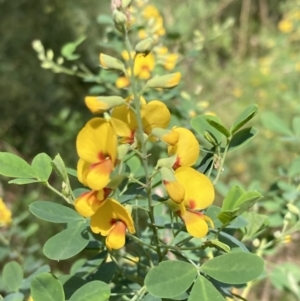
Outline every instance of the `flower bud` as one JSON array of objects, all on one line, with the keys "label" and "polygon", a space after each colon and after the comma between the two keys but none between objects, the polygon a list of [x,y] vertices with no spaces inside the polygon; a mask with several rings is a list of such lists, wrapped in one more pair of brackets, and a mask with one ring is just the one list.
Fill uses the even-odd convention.
[{"label": "flower bud", "polygon": [[111,56],[101,53],[100,54],[99,58],[101,67],[105,69],[119,70],[125,73],[125,67],[122,61],[119,60]]},{"label": "flower bud", "polygon": [[146,56],[152,49],[154,40],[150,37],[147,38],[142,40],[135,46],[135,51],[137,54],[140,53],[145,55]]},{"label": "flower bud", "polygon": [[109,110],[114,107],[121,105],[125,103],[125,101],[122,97],[116,96],[98,96],[100,97],[92,96],[87,96],[85,99],[85,103],[86,105],[92,113],[102,113]]},{"label": "flower bud", "polygon": [[127,21],[127,18],[125,14],[116,9],[113,12],[113,18],[115,25],[116,29],[123,33],[124,33]]},{"label": "flower bud", "polygon": [[157,76],[148,80],[146,84],[146,88],[172,88],[176,86],[179,82],[181,78],[181,73],[179,72],[175,72],[177,73],[173,73],[161,76]]},{"label": "flower bud", "polygon": [[129,6],[130,6],[130,5],[132,1],[133,0],[122,0],[122,8],[125,9]]},{"label": "flower bud", "polygon": [[118,155],[117,156],[118,160],[122,161],[124,157],[125,157],[128,152],[128,151],[130,148],[129,144],[122,144],[118,146],[117,151]]},{"label": "flower bud", "polygon": [[179,137],[179,133],[173,130],[173,129],[171,130],[159,128],[154,128],[151,133],[151,135],[155,136],[157,138],[167,144],[172,146],[176,144],[178,141]]},{"label": "flower bud", "polygon": [[158,160],[156,165],[155,170],[157,170],[157,169],[165,167],[165,168],[172,169],[172,168],[175,163],[177,159],[177,156],[175,155],[167,158],[163,158]]},{"label": "flower bud", "polygon": [[218,146],[218,142],[217,140],[211,132],[207,131],[205,131],[204,136],[205,139],[209,142],[215,146]]}]

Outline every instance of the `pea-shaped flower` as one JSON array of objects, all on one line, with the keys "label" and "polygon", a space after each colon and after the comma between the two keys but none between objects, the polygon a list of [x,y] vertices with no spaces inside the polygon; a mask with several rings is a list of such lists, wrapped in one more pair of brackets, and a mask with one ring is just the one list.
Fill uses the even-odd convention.
[{"label": "pea-shaped flower", "polygon": [[76,141],[77,151],[80,159],[77,166],[78,178],[80,182],[94,190],[98,191],[104,188],[110,181],[110,175],[116,165],[117,147],[117,137],[111,124],[102,118],[92,118],[79,133]]},{"label": "pea-shaped flower", "polygon": [[[185,224],[188,232],[192,236],[202,238],[208,233],[208,226],[207,222],[213,226],[212,220],[200,211],[206,208],[212,204],[215,196],[214,188],[209,178],[203,174],[189,167],[179,167],[175,172],[175,177],[177,181],[184,190],[183,200],[169,200],[167,203],[174,213],[180,217]],[[171,182],[169,183],[163,182],[171,198],[176,192],[174,190],[179,188]]]},{"label": "pea-shaped flower", "polygon": [[118,249],[122,248],[125,244],[125,239],[127,228],[130,233],[135,234],[135,229],[133,220],[129,211],[122,205],[117,201],[113,199],[106,199],[91,218],[90,226],[92,231],[106,237],[106,245],[108,249]]}]

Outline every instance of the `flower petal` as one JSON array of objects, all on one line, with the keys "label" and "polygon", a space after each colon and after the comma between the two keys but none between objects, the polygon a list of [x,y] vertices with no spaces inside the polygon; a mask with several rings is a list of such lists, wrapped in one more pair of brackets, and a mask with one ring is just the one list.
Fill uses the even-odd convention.
[{"label": "flower petal", "polygon": [[206,236],[208,232],[208,226],[204,218],[204,214],[200,212],[191,212],[187,210],[184,214],[180,216],[184,222],[186,226],[187,230],[190,235],[198,238],[202,238]]},{"label": "flower petal", "polygon": [[168,152],[169,156],[176,155],[177,155],[177,159],[176,166],[174,167],[185,166],[191,166],[195,163],[198,158],[200,153],[200,149],[199,144],[193,133],[189,130],[184,128],[177,127],[179,128],[174,128],[175,132],[179,133],[179,138],[177,143],[173,146],[169,146],[168,148]]},{"label": "flower petal", "polygon": [[117,152],[117,138],[114,132],[112,125],[103,118],[92,118],[79,133],[77,137],[76,144],[78,154],[81,159],[90,163],[95,163],[100,161],[104,159],[109,156],[114,164],[116,158]]},{"label": "flower petal", "polygon": [[206,208],[212,204],[214,200],[215,194],[213,185],[208,177],[190,167],[179,167],[175,172],[175,176],[178,182],[183,186],[185,190],[184,205],[188,208],[194,210],[200,210]]},{"label": "flower petal", "polygon": [[87,186],[91,188],[93,190],[100,190],[104,188],[110,181],[110,175],[113,169],[113,165],[111,159],[107,159],[103,161],[102,162],[91,165],[88,172],[87,172],[85,181]]},{"label": "flower petal", "polygon": [[141,110],[143,126],[145,133],[150,134],[153,128],[165,128],[169,125],[170,119],[171,117],[170,112],[167,107],[164,103],[158,100],[152,100],[154,101],[150,101],[147,105],[143,106]]},{"label": "flower petal", "polygon": [[125,244],[126,226],[126,224],[121,221],[117,221],[107,236],[106,241],[106,245],[108,249],[118,249],[122,248]]},{"label": "flower petal", "polygon": [[103,196],[101,199],[101,193],[99,198],[99,192],[97,191],[90,191],[82,194],[75,200],[74,205],[78,213],[85,217],[89,217],[93,215],[96,212],[103,202]]},{"label": "flower petal", "polygon": [[163,181],[163,182],[168,194],[173,201],[177,203],[179,203],[183,202],[185,194],[185,190],[183,186],[177,181]]}]

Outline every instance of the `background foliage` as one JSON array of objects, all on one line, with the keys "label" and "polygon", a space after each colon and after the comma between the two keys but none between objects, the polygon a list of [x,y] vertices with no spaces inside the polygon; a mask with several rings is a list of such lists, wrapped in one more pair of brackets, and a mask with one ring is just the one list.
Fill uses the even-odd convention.
[{"label": "background foliage", "polygon": [[[299,53],[300,25],[300,2],[295,0],[235,0],[213,1],[206,0],[172,1],[154,1],[165,18],[167,33],[166,42],[170,49],[181,54],[180,68],[184,69],[184,79],[180,96],[186,103],[183,109],[174,103],[173,112],[184,111],[177,117],[184,126],[195,113],[215,113],[228,127],[246,106],[254,102],[259,106],[259,116],[252,123],[260,130],[258,136],[237,154],[229,155],[218,189],[219,197],[224,196],[234,183],[250,189],[259,189],[266,198],[255,210],[269,216],[270,232],[263,234],[266,241],[282,226],[289,211],[285,203],[290,202],[299,208],[298,179],[300,126],[299,85],[300,59]],[[76,49],[81,61],[93,74],[99,73],[98,54],[104,49],[103,40],[107,33],[98,16],[109,12],[109,1],[38,1],[29,0],[15,1],[1,0],[0,5],[0,91],[0,150],[14,152],[30,162],[38,152],[45,152],[53,158],[58,151],[69,166],[74,167],[77,159],[74,146],[77,132],[91,115],[83,104],[84,96],[96,85],[89,80],[63,73],[56,74],[46,69],[41,69],[37,54],[32,48],[32,42],[37,39],[42,41],[45,49],[51,49],[58,56],[63,46],[85,35],[86,39]],[[24,210],[36,197],[49,198],[43,189],[35,191],[30,187],[7,186],[3,180],[2,195],[13,212],[15,227],[11,237],[15,245],[13,254],[0,254],[3,264],[10,259],[21,259],[25,273],[29,274],[42,264],[43,259],[38,248],[55,232],[55,226],[40,222],[29,223],[29,213]],[[291,263],[300,263],[296,251],[298,247],[298,235],[294,234],[293,241],[275,252],[269,248],[270,263],[285,262],[275,268],[270,280],[265,281],[255,292],[257,300],[299,300],[299,273],[293,270]],[[69,270],[69,262],[59,263],[51,262],[52,268],[63,271]],[[290,271],[295,285],[283,281],[286,271]],[[68,60],[66,66],[72,68],[73,62]],[[277,287],[277,291],[272,291],[270,287]]]}]

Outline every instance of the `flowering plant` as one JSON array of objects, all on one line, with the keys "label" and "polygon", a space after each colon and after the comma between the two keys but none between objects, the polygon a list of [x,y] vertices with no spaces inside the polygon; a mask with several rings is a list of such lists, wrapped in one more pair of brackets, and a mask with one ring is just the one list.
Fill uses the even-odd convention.
[{"label": "flowering plant", "polygon": [[[46,221],[65,225],[62,230],[46,242],[43,248],[44,255],[51,260],[66,260],[78,255],[81,261],[74,263],[69,274],[54,277],[55,271],[40,270],[30,278],[30,293],[34,301],[119,300],[224,300],[228,297],[244,300],[253,283],[264,276],[264,262],[260,256],[253,253],[237,234],[250,229],[254,237],[264,227],[264,223],[252,230],[258,221],[246,212],[263,197],[257,190],[246,191],[239,186],[233,185],[222,200],[217,200],[215,188],[221,176],[227,154],[248,142],[256,135],[257,130],[247,123],[258,113],[255,103],[244,110],[232,123],[229,129],[214,115],[194,115],[188,126],[171,126],[172,110],[163,100],[165,94],[178,88],[182,75],[175,67],[180,55],[169,53],[168,49],[161,45],[159,39],[165,32],[162,18],[156,8],[150,5],[143,6],[138,0],[134,8],[129,0],[114,0],[112,4],[115,33],[125,43],[117,58],[105,53],[100,53],[99,62],[104,72],[116,72],[113,89],[106,95],[88,95],[85,99],[86,106],[95,115],[83,127],[76,137],[76,147],[78,162],[76,170],[66,167],[60,155],[50,158],[46,153],[38,154],[30,165],[18,156],[10,153],[0,153],[0,175],[15,178],[8,183],[21,185],[39,183],[46,186],[65,201],[64,205],[47,201],[36,201],[30,205],[29,210],[35,216]],[[9,293],[29,296],[29,287],[22,287],[22,273],[17,262],[10,262],[5,267],[3,277]],[[62,191],[58,190],[50,184],[49,178],[53,170],[61,177]],[[72,189],[72,177],[79,180],[81,188]],[[17,275],[14,285],[9,284],[12,274]],[[5,213],[5,223],[9,223],[10,216]],[[91,257],[84,255],[86,250],[93,252]],[[241,288],[242,294],[236,293],[236,288]],[[161,68],[156,69],[156,61]]]}]

